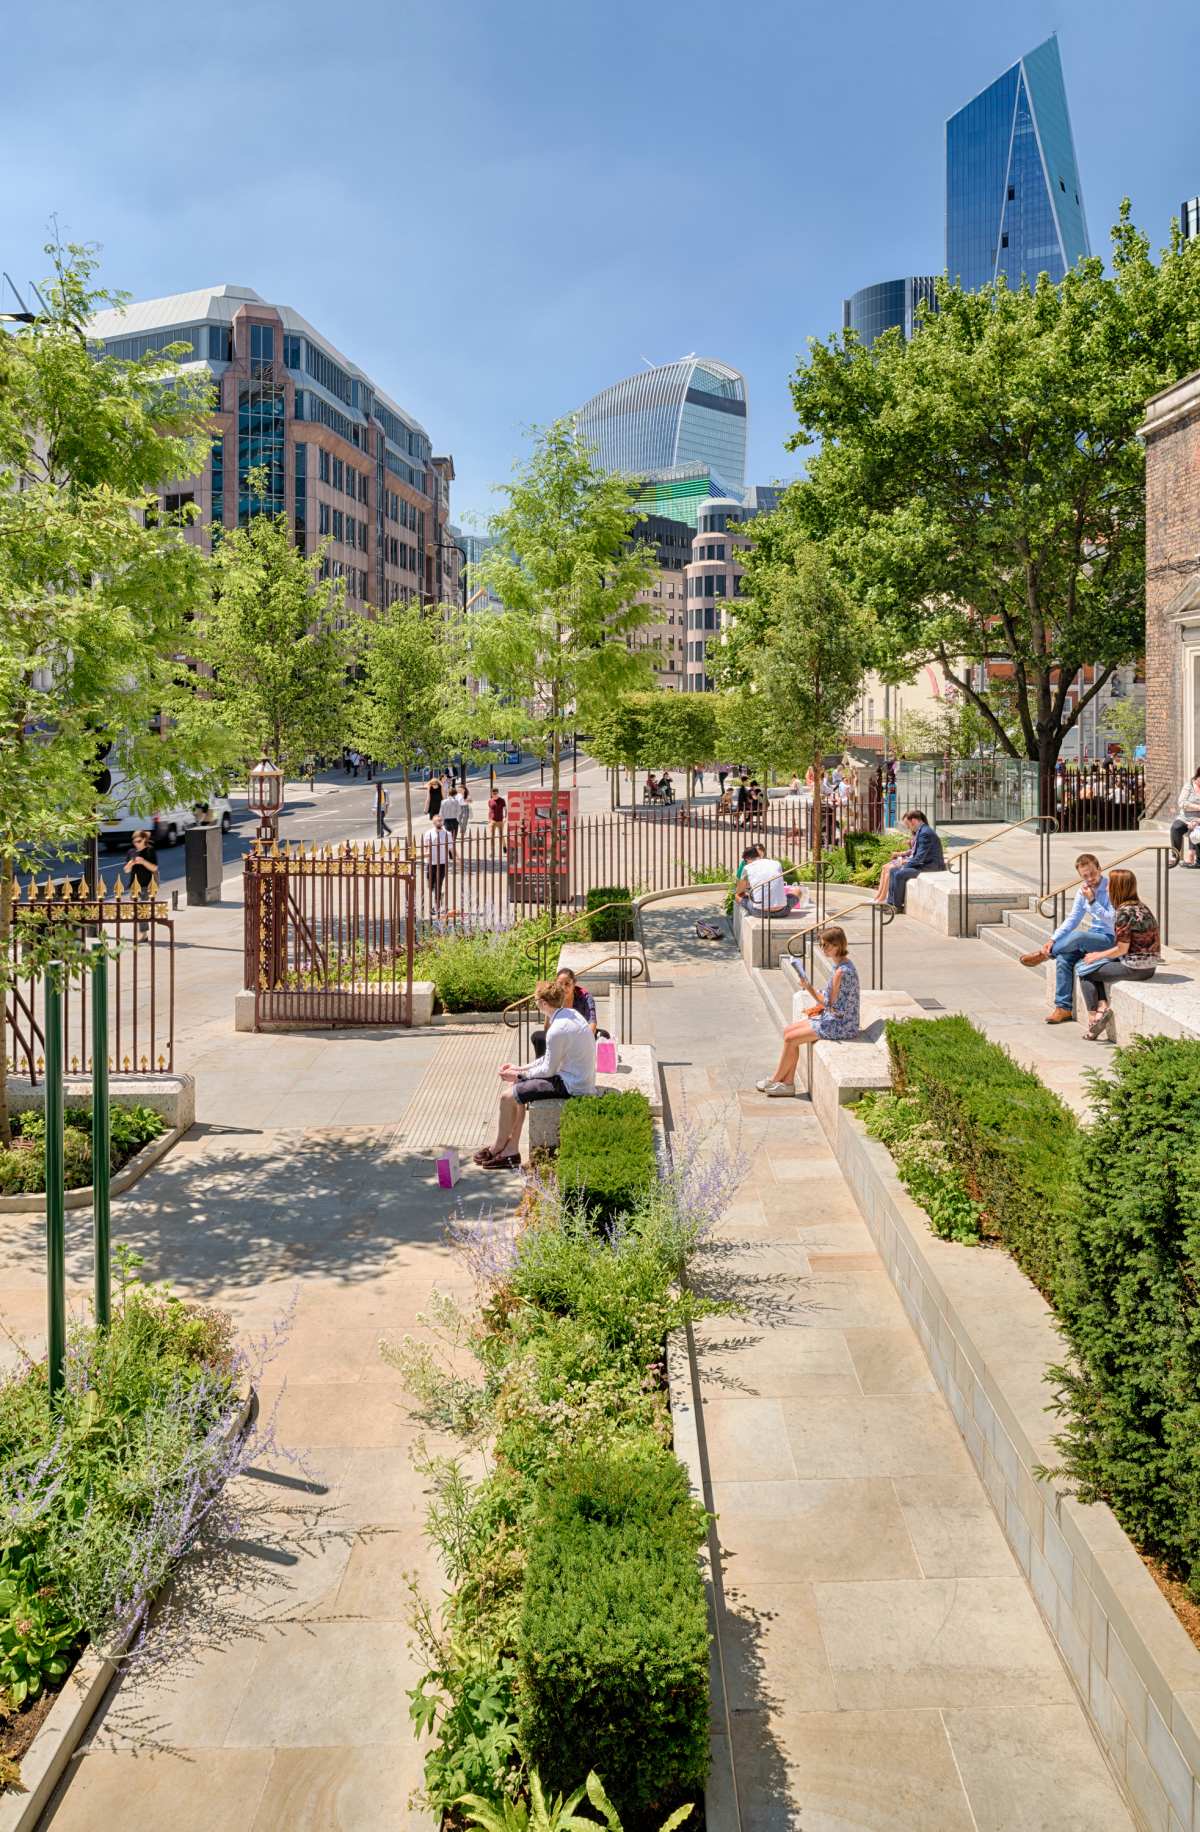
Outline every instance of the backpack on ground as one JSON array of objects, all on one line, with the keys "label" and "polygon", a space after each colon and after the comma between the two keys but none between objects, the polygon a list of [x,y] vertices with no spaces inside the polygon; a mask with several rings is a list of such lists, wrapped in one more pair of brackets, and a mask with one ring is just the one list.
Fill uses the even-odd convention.
[{"label": "backpack on ground", "polygon": [[698,939],[714,941],[721,941],[725,939],[727,932],[724,920],[707,918],[698,920],[695,925],[695,934]]}]

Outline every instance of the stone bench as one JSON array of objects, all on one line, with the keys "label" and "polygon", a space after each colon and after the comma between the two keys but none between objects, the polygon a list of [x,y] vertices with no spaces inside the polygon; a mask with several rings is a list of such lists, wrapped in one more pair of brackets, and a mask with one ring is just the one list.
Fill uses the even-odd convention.
[{"label": "stone bench", "polygon": [[[1160,1035],[1175,1038],[1200,1040],[1200,983],[1191,975],[1192,957],[1164,946],[1161,965],[1153,978],[1145,982],[1121,981],[1112,983],[1109,993],[1116,1041],[1123,1045],[1142,1035]],[[1054,1008],[1055,962],[1049,959],[1044,966],[1046,1010]],[[1088,1014],[1082,996],[1080,982],[1077,975],[1073,980],[1073,1009],[1078,1022],[1086,1023]]]},{"label": "stone bench", "polygon": [[800,906],[792,905],[787,912],[776,912],[768,918],[751,913],[740,903],[735,901],[732,919],[734,938],[739,947],[743,961],[749,970],[776,968],[786,950],[789,937],[815,919],[815,913],[811,904]]},{"label": "stone bench", "polygon": [[[660,1119],[662,1112],[661,1088],[655,1052],[652,1046],[621,1043],[618,1050],[618,1066],[616,1071],[596,1074],[596,1094],[612,1092],[640,1092],[646,1096],[653,1116]],[[562,1114],[568,1102],[562,1099],[532,1102],[528,1109],[525,1132],[527,1158],[536,1150],[554,1150],[558,1147]]]},{"label": "stone bench", "polygon": [[1005,910],[1029,907],[1031,891],[999,873],[972,865],[969,869],[968,892],[965,928],[960,928],[960,878],[949,871],[921,873],[907,883],[906,916],[928,926],[943,936],[976,935],[981,925],[999,923]]}]

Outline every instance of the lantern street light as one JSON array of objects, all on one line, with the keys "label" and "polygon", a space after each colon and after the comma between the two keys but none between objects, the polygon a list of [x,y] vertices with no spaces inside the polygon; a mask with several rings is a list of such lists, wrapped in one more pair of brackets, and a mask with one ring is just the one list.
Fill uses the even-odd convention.
[{"label": "lantern street light", "polygon": [[257,839],[264,843],[276,839],[278,818],[283,805],[283,771],[270,761],[264,751],[262,758],[249,772],[248,800],[251,810],[257,814],[259,819]]}]

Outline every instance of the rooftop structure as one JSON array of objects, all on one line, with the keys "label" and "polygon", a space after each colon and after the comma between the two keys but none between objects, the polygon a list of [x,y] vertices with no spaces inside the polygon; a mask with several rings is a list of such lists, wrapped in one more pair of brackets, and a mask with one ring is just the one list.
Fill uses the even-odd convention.
[{"label": "rooftop structure", "polygon": [[641,478],[691,464],[707,467],[725,491],[739,495],[744,487],[747,431],[747,397],[744,376],[730,365],[692,354],[674,363],[651,367],[596,394],[573,415],[579,435],[595,452],[600,469]]}]

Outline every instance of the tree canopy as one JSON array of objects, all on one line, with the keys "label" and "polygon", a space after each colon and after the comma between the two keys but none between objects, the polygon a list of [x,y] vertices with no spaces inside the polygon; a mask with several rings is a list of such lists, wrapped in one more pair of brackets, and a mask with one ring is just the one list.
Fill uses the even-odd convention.
[{"label": "tree canopy", "polygon": [[407,838],[412,841],[411,770],[421,760],[431,761],[443,738],[445,713],[453,682],[452,653],[446,642],[447,627],[440,609],[424,605],[416,598],[397,601],[364,626],[360,680],[350,705],[349,728],[352,739],[368,754],[386,764],[401,763],[404,773]]},{"label": "tree canopy", "polygon": [[[1002,280],[971,295],[940,281],[937,308],[908,343],[891,331],[865,349],[852,334],[814,343],[791,384],[799,425],[792,447],[820,444],[805,481],[793,487],[798,522],[823,547],[851,596],[874,613],[882,666],[897,680],[934,659],[988,725],[1002,751],[1038,759],[1046,781],[1068,731],[1117,668],[1143,647],[1144,459],[1137,433],[1149,396],[1200,364],[1200,242],[1175,242],[1156,265],[1125,207],[1114,231],[1111,276],[1098,258],[1083,260],[1055,287],[1044,275],[1034,289],[1009,290]],[[1014,729],[1007,730],[982,685],[978,665],[1013,681]],[[1094,663],[1095,679],[1085,686],[1080,669]]]},{"label": "tree canopy", "polygon": [[718,747],[717,713],[712,696],[658,691],[624,693],[596,710],[590,722],[590,749],[601,763],[633,770],[641,768],[693,769],[714,760]]}]

